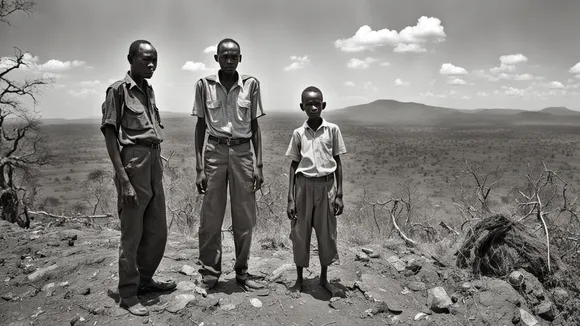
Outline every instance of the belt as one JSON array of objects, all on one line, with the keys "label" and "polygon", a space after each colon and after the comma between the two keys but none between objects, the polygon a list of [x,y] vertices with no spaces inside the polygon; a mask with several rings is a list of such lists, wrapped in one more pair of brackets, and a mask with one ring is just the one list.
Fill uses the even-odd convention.
[{"label": "belt", "polygon": [[160,149],[160,143],[154,143],[147,141],[138,139],[134,141],[134,145],[145,147],[153,149]]},{"label": "belt", "polygon": [[250,138],[222,138],[209,135],[207,139],[215,141],[219,144],[226,144],[229,146],[239,145],[250,141]]},{"label": "belt", "polygon": [[302,173],[299,174],[302,176],[310,180],[323,181],[328,181],[333,179],[334,177],[334,173],[331,173],[323,176],[315,177],[309,177],[305,175]]}]

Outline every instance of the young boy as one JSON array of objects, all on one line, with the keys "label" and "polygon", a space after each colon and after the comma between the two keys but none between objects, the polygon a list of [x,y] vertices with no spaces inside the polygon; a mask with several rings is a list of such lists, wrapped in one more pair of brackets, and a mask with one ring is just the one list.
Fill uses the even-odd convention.
[{"label": "young boy", "polygon": [[[287,216],[291,221],[291,231],[290,238],[293,243],[293,255],[297,270],[297,281],[290,291],[295,298],[302,291],[303,277],[303,268],[309,266],[309,252],[312,228],[314,228],[317,236],[319,256],[321,267],[320,284],[334,296],[345,297],[345,292],[328,283],[327,274],[328,266],[338,259],[336,239],[337,235],[337,216],[343,213],[342,168],[340,155],[346,153],[345,147],[339,127],[322,119],[321,114],[326,106],[322,93],[317,87],[309,86],[302,92],[300,108],[307,114],[308,119],[301,127],[294,130],[286,155],[292,159],[289,174],[289,184]],[[336,188],[334,182],[336,178]]]}]

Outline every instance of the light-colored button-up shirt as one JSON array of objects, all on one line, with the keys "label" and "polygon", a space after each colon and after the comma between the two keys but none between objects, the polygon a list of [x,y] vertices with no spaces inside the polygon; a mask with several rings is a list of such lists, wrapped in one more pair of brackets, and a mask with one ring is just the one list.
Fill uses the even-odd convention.
[{"label": "light-colored button-up shirt", "polygon": [[265,115],[261,101],[259,82],[256,78],[249,76],[245,76],[238,74],[238,82],[232,86],[229,93],[220,81],[219,74],[214,74],[201,79],[196,83],[194,104],[192,114],[200,118],[205,118],[208,134],[216,137],[227,138],[250,138],[252,134],[251,127],[251,121]]},{"label": "light-colored button-up shirt", "polygon": [[102,119],[101,130],[104,130],[105,126],[109,125],[114,126],[118,134],[119,143],[124,146],[133,144],[138,140],[142,140],[154,143],[159,143],[163,141],[162,127],[160,123],[158,107],[156,107],[155,96],[153,88],[144,80],[144,90],[139,87],[127,72],[124,79],[116,82],[109,86],[106,93],[106,98],[102,106]]},{"label": "light-colored button-up shirt", "polygon": [[341,132],[338,126],[323,119],[322,123],[316,131],[310,128],[306,122],[300,127],[294,130],[292,136],[289,146],[286,153],[286,156],[299,163],[295,174],[301,173],[307,177],[321,177],[333,173],[336,169],[337,163],[333,157],[346,153],[346,149]]}]

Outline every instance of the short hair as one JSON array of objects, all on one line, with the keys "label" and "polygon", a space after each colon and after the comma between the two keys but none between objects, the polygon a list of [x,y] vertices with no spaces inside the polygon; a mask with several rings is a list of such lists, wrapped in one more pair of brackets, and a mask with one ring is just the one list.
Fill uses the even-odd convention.
[{"label": "short hair", "polygon": [[142,44],[148,44],[152,46],[152,45],[149,41],[145,40],[137,40],[133,42],[132,42],[129,48],[128,59],[131,61],[137,56],[139,51],[141,43]]},{"label": "short hair", "polygon": [[226,38],[222,40],[218,43],[216,50],[217,53],[219,53],[219,50],[222,45],[229,43],[233,43],[237,46],[241,53],[241,48],[238,42],[233,39],[229,38]]},{"label": "short hair", "polygon": [[303,97],[306,93],[311,92],[315,92],[320,94],[322,99],[323,97],[323,95],[321,91],[318,87],[312,86],[307,86],[303,91],[301,97]]}]

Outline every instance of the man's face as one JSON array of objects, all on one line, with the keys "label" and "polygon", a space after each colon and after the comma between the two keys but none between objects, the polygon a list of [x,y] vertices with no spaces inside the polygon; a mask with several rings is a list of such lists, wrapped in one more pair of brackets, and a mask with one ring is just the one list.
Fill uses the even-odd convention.
[{"label": "man's face", "polygon": [[241,59],[240,49],[236,44],[232,42],[228,42],[220,45],[218,49],[218,53],[214,56],[215,60],[219,63],[221,70],[227,74],[234,74]]},{"label": "man's face", "polygon": [[316,118],[320,117],[322,110],[325,108],[326,104],[323,100],[322,94],[320,92],[312,91],[308,91],[302,95],[301,109],[307,114],[309,118]]},{"label": "man's face", "polygon": [[133,59],[132,68],[131,70],[133,74],[148,79],[152,77],[155,70],[156,70],[158,58],[156,49],[152,46],[150,44],[142,43],[139,50],[137,54]]}]

